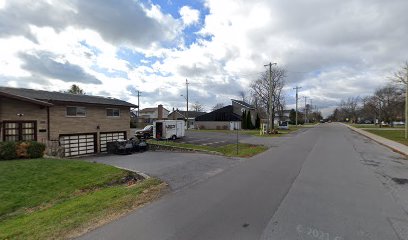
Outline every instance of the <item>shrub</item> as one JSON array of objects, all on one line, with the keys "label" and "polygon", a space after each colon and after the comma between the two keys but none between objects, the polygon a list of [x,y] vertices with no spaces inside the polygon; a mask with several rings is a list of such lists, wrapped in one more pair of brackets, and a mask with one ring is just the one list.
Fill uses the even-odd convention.
[{"label": "shrub", "polygon": [[29,158],[28,149],[29,145],[31,145],[27,142],[18,142],[16,145],[16,157],[19,158]]},{"label": "shrub", "polygon": [[30,141],[27,149],[28,157],[31,158],[39,158],[43,157],[44,153],[44,152],[46,148],[45,144],[34,141],[31,142]]},{"label": "shrub", "polygon": [[14,142],[0,142],[0,160],[9,160],[17,158],[16,149],[16,143]]}]

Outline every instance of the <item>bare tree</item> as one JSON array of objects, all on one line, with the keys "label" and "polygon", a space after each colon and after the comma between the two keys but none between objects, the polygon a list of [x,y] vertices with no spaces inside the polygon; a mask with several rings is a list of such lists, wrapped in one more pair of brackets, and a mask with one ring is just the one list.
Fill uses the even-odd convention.
[{"label": "bare tree", "polygon": [[395,81],[399,83],[406,84],[408,84],[408,60],[401,68],[399,71],[395,72],[393,77],[391,78]]},{"label": "bare tree", "polygon": [[[284,79],[286,76],[286,70],[278,67],[273,67],[271,73],[271,78],[272,84],[269,83],[269,75],[268,70],[260,75],[259,78],[252,82],[250,86],[253,99],[257,100],[258,107],[262,111],[264,111],[272,115],[272,119],[275,119],[276,111],[282,111],[285,105],[284,98],[282,91],[284,84]],[[269,96],[270,90],[272,97],[272,111],[273,112],[269,113],[270,109],[269,104]],[[274,127],[274,121],[272,121],[271,129],[275,128]]]},{"label": "bare tree", "polygon": [[204,108],[202,104],[200,104],[197,100],[195,103],[191,105],[191,109],[192,109],[197,112],[201,112],[204,111]]},{"label": "bare tree", "polygon": [[212,107],[212,111],[214,111],[221,108],[225,106],[223,103],[218,103]]}]

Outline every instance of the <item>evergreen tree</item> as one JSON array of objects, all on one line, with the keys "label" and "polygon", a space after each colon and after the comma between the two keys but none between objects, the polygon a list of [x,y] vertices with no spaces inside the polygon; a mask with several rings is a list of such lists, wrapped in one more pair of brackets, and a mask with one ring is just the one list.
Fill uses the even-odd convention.
[{"label": "evergreen tree", "polygon": [[246,110],[242,112],[242,129],[247,129],[247,121],[246,114]]},{"label": "evergreen tree", "polygon": [[251,114],[249,110],[247,113],[246,119],[247,125],[247,129],[252,129],[253,127],[251,118]]},{"label": "evergreen tree", "polygon": [[255,128],[258,129],[260,129],[260,125],[261,125],[259,114],[257,113],[255,124]]}]

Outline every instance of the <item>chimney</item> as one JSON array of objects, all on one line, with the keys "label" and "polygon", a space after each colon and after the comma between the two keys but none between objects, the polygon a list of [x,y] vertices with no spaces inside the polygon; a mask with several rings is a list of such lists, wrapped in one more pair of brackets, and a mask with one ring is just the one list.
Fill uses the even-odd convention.
[{"label": "chimney", "polygon": [[161,105],[158,105],[158,120],[162,120],[163,118],[163,105],[159,104]]}]

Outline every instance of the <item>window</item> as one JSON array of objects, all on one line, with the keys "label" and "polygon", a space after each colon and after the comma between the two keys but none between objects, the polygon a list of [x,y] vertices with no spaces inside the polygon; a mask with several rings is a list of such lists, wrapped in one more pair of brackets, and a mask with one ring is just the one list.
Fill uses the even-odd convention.
[{"label": "window", "polygon": [[106,116],[111,117],[119,117],[120,115],[120,110],[116,108],[107,108],[106,111]]},{"label": "window", "polygon": [[4,141],[27,141],[36,140],[36,126],[35,122],[5,122],[4,125]]},{"label": "window", "polygon": [[66,116],[73,117],[85,117],[86,115],[86,108],[84,107],[67,107],[66,110]]}]

